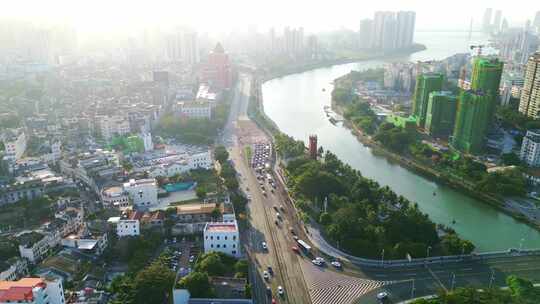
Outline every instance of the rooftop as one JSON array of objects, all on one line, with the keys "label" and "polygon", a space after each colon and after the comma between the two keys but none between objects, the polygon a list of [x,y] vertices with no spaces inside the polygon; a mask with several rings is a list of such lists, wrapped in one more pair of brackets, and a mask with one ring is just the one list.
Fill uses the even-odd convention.
[{"label": "rooftop", "polygon": [[208,214],[212,212],[216,207],[217,205],[214,203],[209,203],[207,204],[190,204],[180,205],[176,207],[177,209],[177,214],[179,215],[196,214]]},{"label": "rooftop", "polygon": [[34,245],[36,243],[40,241],[45,237],[43,234],[33,231],[32,232],[28,232],[20,235],[18,237],[19,244],[25,247],[30,247]]},{"label": "rooftop", "polygon": [[207,223],[205,229],[206,232],[233,232],[237,231],[237,226],[235,222],[229,223],[219,222],[217,223]]},{"label": "rooftop", "polygon": [[46,287],[44,280],[40,278],[24,278],[18,281],[0,281],[0,302],[20,302],[33,301],[33,294],[32,289],[36,287]]}]

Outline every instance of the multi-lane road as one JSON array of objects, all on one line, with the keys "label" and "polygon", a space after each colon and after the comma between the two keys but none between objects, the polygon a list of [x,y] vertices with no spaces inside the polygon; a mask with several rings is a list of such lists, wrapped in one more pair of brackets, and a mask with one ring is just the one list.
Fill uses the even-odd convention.
[{"label": "multi-lane road", "polygon": [[[540,256],[511,256],[487,259],[480,261],[465,260],[448,264],[431,263],[426,265],[382,268],[378,267],[369,267],[347,262],[343,272],[329,267],[322,268],[312,265],[309,258],[295,254],[290,248],[295,244],[289,229],[294,229],[301,239],[308,240],[305,229],[292,205],[282,182],[276,177],[277,187],[275,193],[263,194],[255,174],[249,163],[246,147],[265,140],[269,142],[266,136],[247,116],[247,111],[252,79],[247,75],[241,75],[234,93],[229,119],[223,132],[222,141],[227,147],[239,175],[240,187],[251,199],[248,205],[248,227],[241,237],[252,266],[253,292],[257,303],[270,303],[272,298],[281,303],[377,303],[375,294],[384,289],[390,293],[390,303],[395,303],[409,298],[433,294],[440,290],[449,290],[461,286],[504,286],[506,276],[513,274],[536,281],[540,280]],[[285,208],[279,226],[275,224],[276,216],[273,207],[281,205]],[[262,273],[270,265],[275,272],[267,282],[262,277]],[[276,286],[284,286],[285,293],[282,297],[276,294]],[[266,286],[272,287],[272,297],[267,296]],[[262,249],[261,242],[268,243],[268,250]],[[315,248],[314,255],[325,256]]]}]

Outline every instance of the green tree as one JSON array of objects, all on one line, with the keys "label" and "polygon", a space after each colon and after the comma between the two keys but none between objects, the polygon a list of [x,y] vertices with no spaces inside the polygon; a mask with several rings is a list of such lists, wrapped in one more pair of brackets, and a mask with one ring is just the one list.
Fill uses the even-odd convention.
[{"label": "green tree", "polygon": [[175,273],[170,270],[166,265],[159,261],[156,261],[138,273],[134,280],[135,286],[134,295],[135,303],[164,303],[173,287],[175,278]]},{"label": "green tree", "polygon": [[332,223],[332,219],[331,215],[327,212],[322,212],[319,218],[319,220],[320,224],[326,226]]},{"label": "green tree", "polygon": [[178,282],[178,288],[183,288],[189,290],[191,297],[196,298],[210,298],[214,297],[214,292],[210,283],[209,278],[207,273],[195,271],[184,277]]},{"label": "green tree", "polygon": [[214,150],[214,155],[215,159],[219,161],[222,165],[223,164],[229,159],[229,154],[225,147],[223,146],[217,146]]},{"label": "green tree", "polygon": [[207,196],[207,189],[202,186],[197,186],[196,189],[196,196],[200,199],[205,199]]}]

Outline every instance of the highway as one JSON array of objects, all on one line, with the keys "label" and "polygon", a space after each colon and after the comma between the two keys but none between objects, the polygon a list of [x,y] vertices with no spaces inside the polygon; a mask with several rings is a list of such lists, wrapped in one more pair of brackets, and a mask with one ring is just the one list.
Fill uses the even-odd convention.
[{"label": "highway", "polygon": [[[269,303],[271,299],[266,293],[266,286],[271,286],[273,297],[280,303],[310,303],[309,295],[304,280],[304,276],[297,256],[290,248],[294,242],[291,236],[287,234],[289,222],[285,217],[278,227],[274,222],[275,218],[274,205],[280,206],[282,198],[269,192],[267,197],[263,195],[253,171],[249,165],[248,159],[244,154],[244,148],[262,140],[267,140],[264,134],[247,117],[247,108],[251,86],[250,79],[242,75],[232,103],[228,122],[223,132],[223,142],[228,148],[230,156],[239,175],[240,188],[250,195],[251,199],[248,205],[248,216],[249,222],[247,232],[242,238],[243,244],[247,252],[252,265],[256,267],[258,276],[254,277],[253,289],[255,296],[256,303]],[[262,277],[262,273],[270,265],[274,271],[274,275],[266,283]],[[277,295],[277,286],[283,286],[285,292],[283,296]],[[267,243],[269,249],[264,251],[261,245],[263,241]]]},{"label": "highway", "polygon": [[[245,153],[245,147],[261,141],[269,141],[267,137],[247,116],[247,107],[250,94],[251,78],[246,75],[241,75],[235,93],[228,122],[222,136],[223,142],[227,147],[239,176],[240,188],[252,198],[248,205],[248,223],[247,232],[242,237],[243,244],[256,271],[252,271],[253,291],[256,303],[269,303],[270,299],[265,292],[266,286],[272,286],[273,297],[281,303],[377,303],[375,296],[378,291],[385,290],[390,293],[390,304],[415,297],[428,295],[462,286],[474,286],[480,288],[490,286],[505,286],[505,277],[512,274],[538,282],[540,278],[540,256],[513,256],[492,258],[479,261],[465,258],[459,262],[441,264],[436,262],[423,265],[381,268],[361,265],[349,261],[337,251],[333,251],[328,244],[315,239],[313,256],[308,257],[300,256],[292,252],[291,248],[295,243],[290,232],[291,227],[301,239],[308,241],[318,235],[310,228],[310,238],[307,237],[303,223],[298,219],[283,182],[277,173],[279,169],[275,168],[277,187],[275,193],[264,196]],[[344,261],[345,267],[343,271],[336,270],[330,267],[320,268],[311,264],[309,260],[315,256],[323,256],[328,260],[332,259],[316,249],[320,245],[324,252],[328,252]],[[283,219],[276,227],[274,206],[284,206]],[[262,277],[262,271],[271,265],[275,273],[267,283]],[[285,295],[281,299],[276,293],[276,288],[279,284],[285,288]],[[262,250],[261,244],[264,240],[268,245],[268,251]]]}]

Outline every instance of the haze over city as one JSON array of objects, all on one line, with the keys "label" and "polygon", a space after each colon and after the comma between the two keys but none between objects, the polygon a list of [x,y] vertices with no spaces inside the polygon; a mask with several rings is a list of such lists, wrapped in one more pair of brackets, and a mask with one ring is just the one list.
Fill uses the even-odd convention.
[{"label": "haze over city", "polygon": [[114,1],[22,0],[3,3],[0,12],[0,304],[278,304],[540,304],[540,8],[527,1],[326,1],[208,1]]}]

